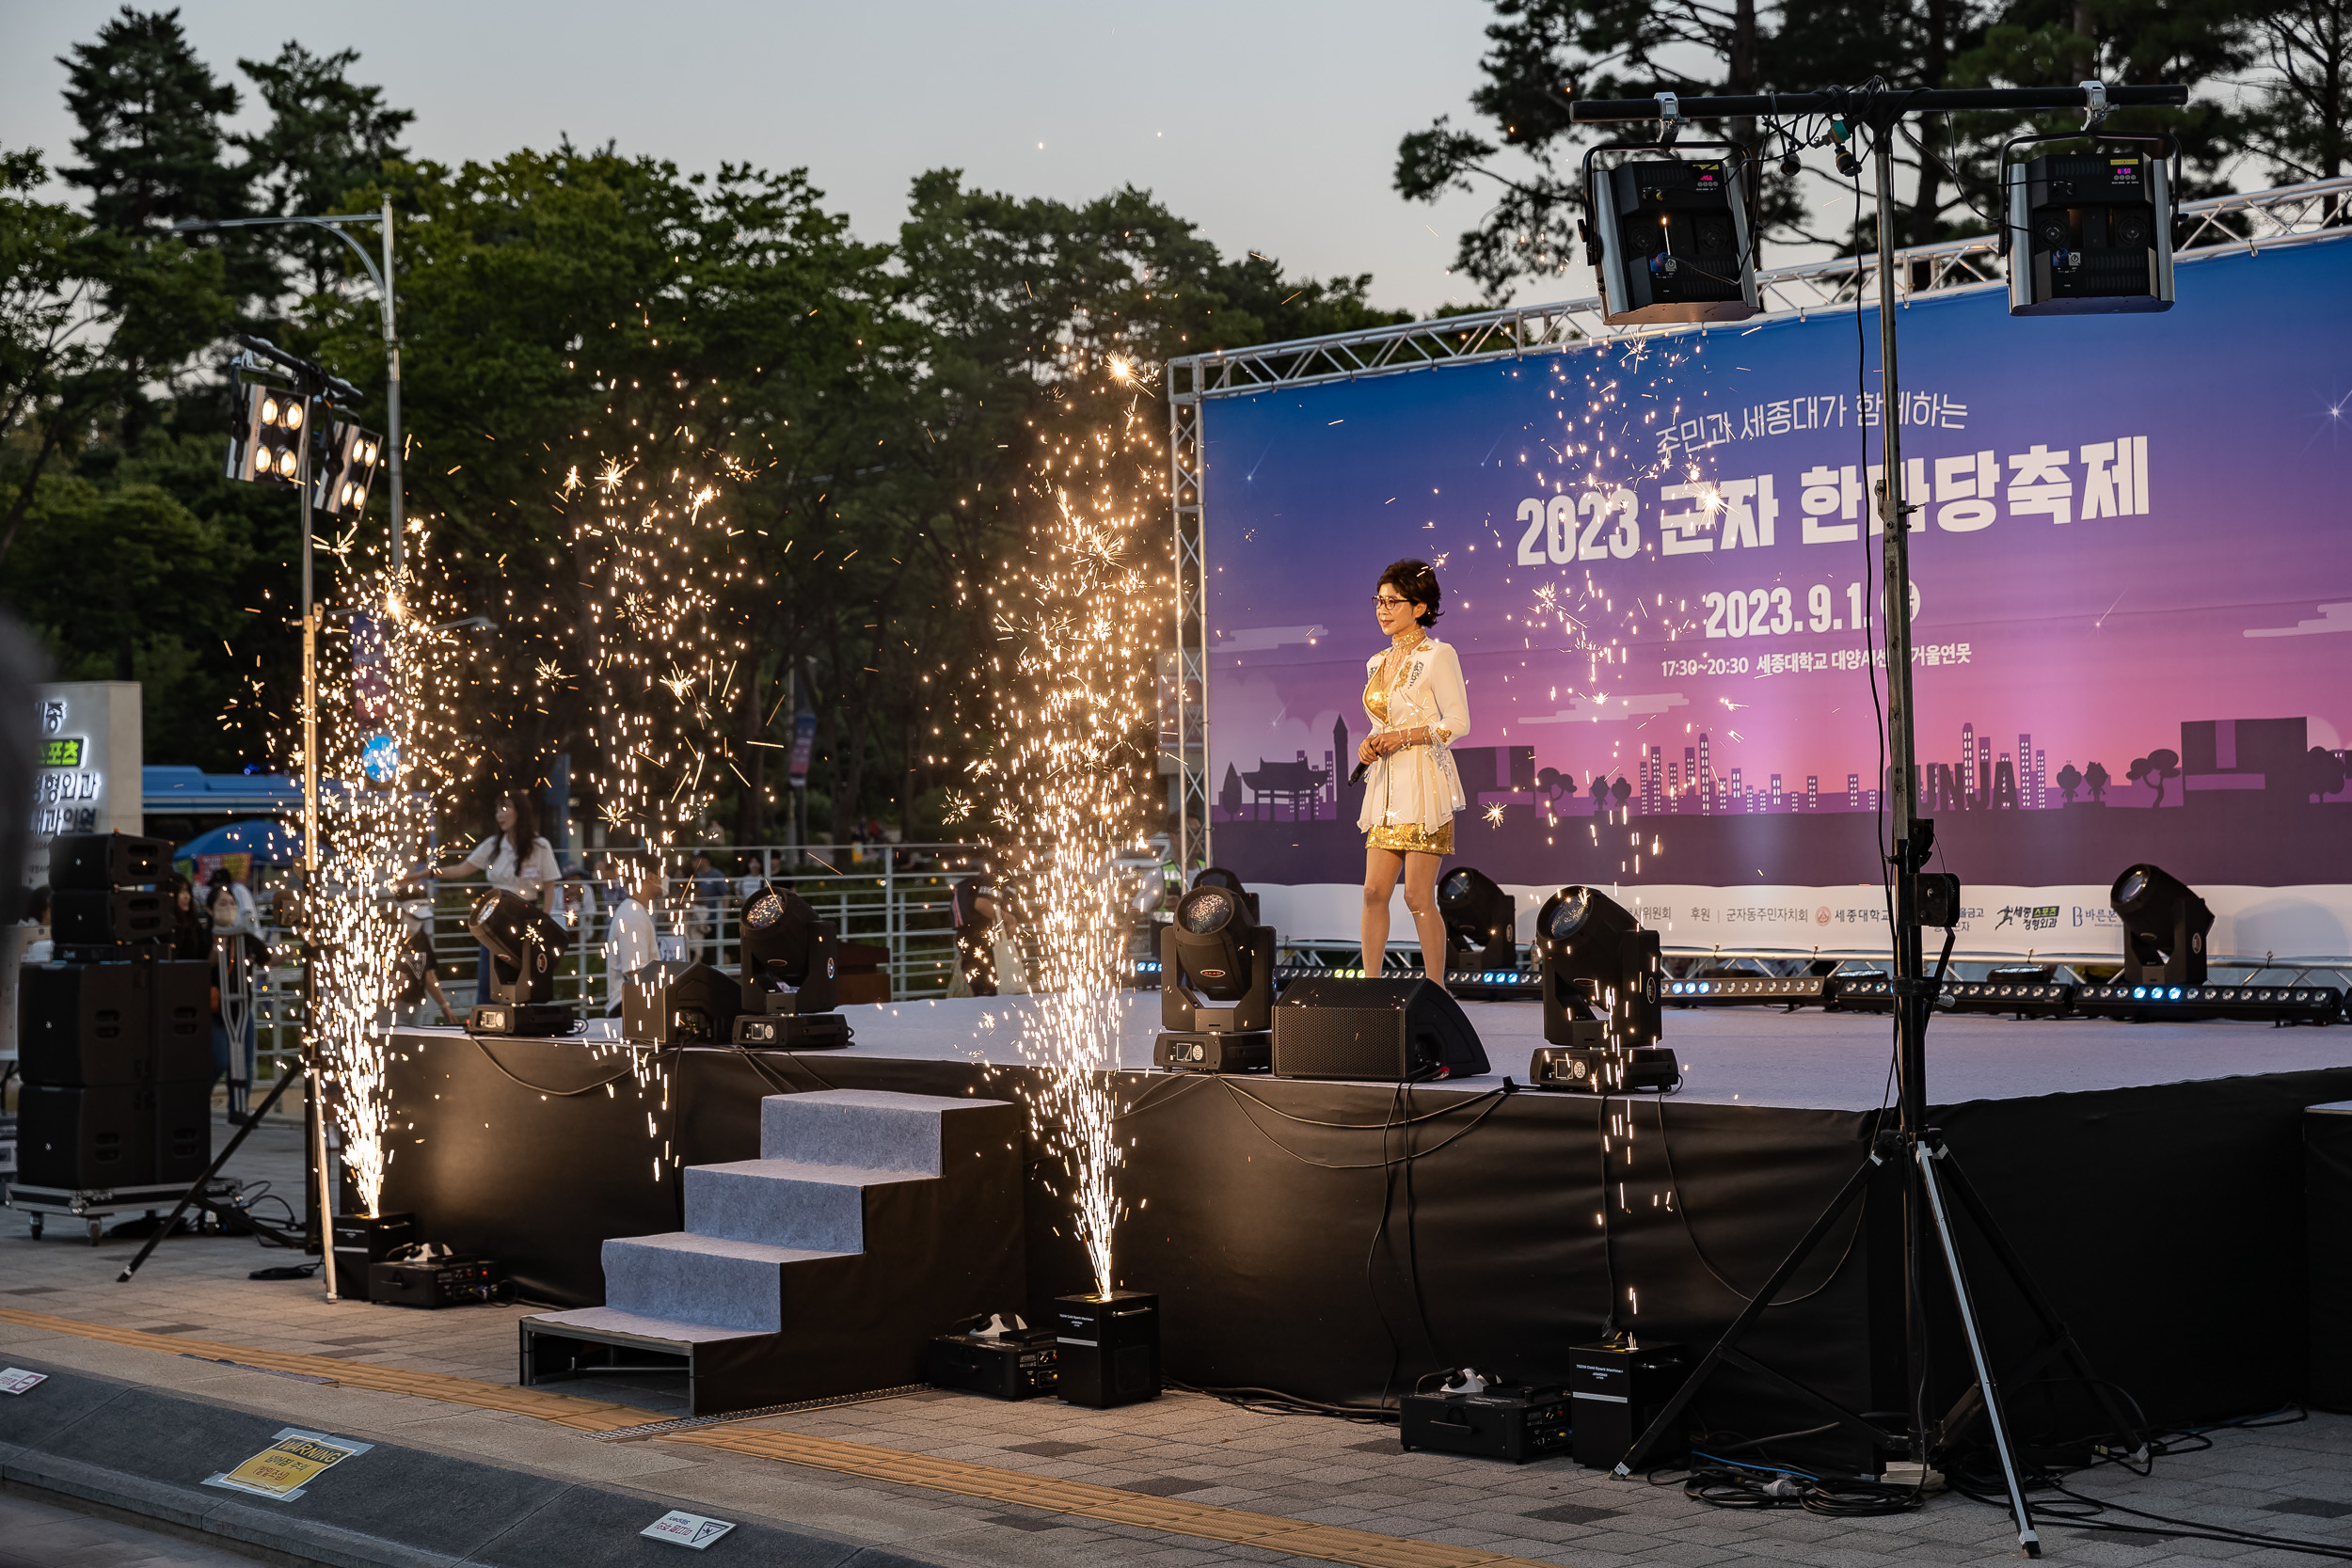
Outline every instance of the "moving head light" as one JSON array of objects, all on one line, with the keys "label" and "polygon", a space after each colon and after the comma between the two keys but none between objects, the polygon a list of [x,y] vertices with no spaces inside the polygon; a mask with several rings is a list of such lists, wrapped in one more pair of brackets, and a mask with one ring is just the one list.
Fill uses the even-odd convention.
[{"label": "moving head light", "polygon": [[467,927],[490,956],[490,974],[478,979],[479,998],[465,1025],[469,1033],[544,1037],[569,1033],[577,1019],[572,1006],[552,1002],[554,968],[569,933],[538,906],[502,888],[482,897],[468,913]]},{"label": "moving head light", "polygon": [[1536,934],[1547,1048],[1537,1049],[1531,1062],[1529,1080],[1537,1086],[1601,1092],[1670,1087],[1680,1078],[1671,1050],[1659,1046],[1661,986],[1659,936],[1597,888],[1568,886],[1546,900],[1537,916]]},{"label": "moving head light", "polygon": [[766,883],[743,907],[739,931],[741,1008],[732,1023],[735,1044],[806,1049],[840,1047],[849,1044],[848,1022],[833,1011],[837,1005],[838,942],[834,931],[798,894]]},{"label": "moving head light", "polygon": [[1257,924],[1247,894],[1236,886],[1210,882],[1203,879],[1179,901],[1173,920],[1161,933],[1163,1033],[1154,1044],[1154,1065],[1184,1070],[1216,1071],[1260,1070],[1270,1067],[1275,944],[1273,931]]},{"label": "moving head light", "polygon": [[2202,987],[2207,977],[2206,939],[2215,919],[2207,904],[2185,884],[2152,864],[2140,863],[2124,870],[2113,886],[2109,903],[2123,925],[2123,967],[2118,982],[2126,987]]},{"label": "moving head light", "polygon": [[1459,866],[1443,875],[1437,887],[1437,905],[1446,934],[1445,968],[1451,984],[1458,974],[1467,979],[1473,974],[1510,972],[1515,975],[1519,964],[1516,941],[1516,903],[1509,894],[1474,867]]}]

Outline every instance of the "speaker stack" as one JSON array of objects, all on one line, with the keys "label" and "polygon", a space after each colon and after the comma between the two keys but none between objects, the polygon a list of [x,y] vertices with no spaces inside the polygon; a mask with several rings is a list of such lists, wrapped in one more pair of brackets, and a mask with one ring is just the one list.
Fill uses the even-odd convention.
[{"label": "speaker stack", "polygon": [[169,958],[172,914],[167,895],[130,881],[160,882],[169,851],[163,841],[120,834],[59,835],[52,846],[53,924],[61,958],[24,969],[21,975],[19,1186],[88,1193],[193,1182],[210,1164],[211,1013],[209,964]]}]

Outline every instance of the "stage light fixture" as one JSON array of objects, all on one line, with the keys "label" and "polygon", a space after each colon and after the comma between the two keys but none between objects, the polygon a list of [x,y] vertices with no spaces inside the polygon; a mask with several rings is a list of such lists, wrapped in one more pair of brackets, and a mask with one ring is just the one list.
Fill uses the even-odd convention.
[{"label": "stage light fixture", "polygon": [[1584,158],[1586,216],[1580,225],[1602,296],[1604,321],[1612,324],[1743,320],[1760,310],[1754,263],[1756,228],[1744,155],[1727,143],[1705,143],[1728,149],[1723,157],[1628,162],[1605,170],[1596,166],[1597,153],[1619,149],[1595,148]]},{"label": "stage light fixture", "polygon": [[328,456],[314,490],[313,506],[336,517],[358,516],[365,511],[368,495],[383,456],[383,438],[350,422],[338,421],[328,429]]},{"label": "stage light fixture", "polygon": [[1789,976],[1760,975],[1725,970],[1708,971],[1686,979],[1666,981],[1661,988],[1664,1001],[1678,1006],[1780,1006],[1792,1010],[1803,1006],[1826,1004],[1836,994],[1835,963],[1820,960],[1808,974]]},{"label": "stage light fixture", "polygon": [[567,930],[538,906],[501,888],[481,898],[468,914],[468,927],[490,956],[491,973],[482,989],[485,994],[469,1013],[466,1028],[471,1033],[542,1037],[568,1033],[577,1020],[572,1006],[551,1002],[554,968],[567,940]]},{"label": "stage light fixture", "polygon": [[1259,895],[1248,889],[1239,875],[1223,867],[1209,866],[1197,873],[1194,879],[1194,887],[1223,887],[1239,895],[1245,903],[1248,921],[1254,926],[1261,923],[1263,919]]},{"label": "stage light fixture", "polygon": [[2011,315],[2168,310],[2173,303],[2172,202],[2169,166],[2163,157],[2101,152],[2054,155],[2010,164],[2003,148]]},{"label": "stage light fixture", "polygon": [[299,450],[307,409],[303,398],[258,381],[243,384],[244,410],[241,438],[231,446],[229,477],[274,484],[294,483],[301,467]]},{"label": "stage light fixture", "polygon": [[1438,883],[1435,896],[1446,937],[1445,970],[1449,988],[1488,986],[1490,975],[1507,975],[1511,983],[1518,980],[1518,954],[1516,939],[1516,903],[1509,894],[1477,869],[1462,865],[1446,873]]},{"label": "stage light fixture", "polygon": [[1244,891],[1235,886],[1201,880],[1183,897],[1160,939],[1163,1032],[1154,1043],[1156,1066],[1189,1070],[1254,1070],[1270,1066],[1275,933],[1257,924]]},{"label": "stage light fixture", "polygon": [[733,1039],[739,1045],[811,1049],[845,1047],[850,1038],[847,1022],[833,1010],[837,1004],[838,942],[833,930],[798,894],[765,883],[743,908],[739,930],[741,1009],[733,1022]]},{"label": "stage light fixture", "polygon": [[2215,920],[2210,908],[2190,888],[2152,864],[2142,863],[2126,868],[2111,889],[2110,905],[2123,926],[2123,966],[2118,980],[2122,987],[2201,988],[2207,977],[2206,940]]},{"label": "stage light fixture", "polygon": [[1635,916],[1597,889],[1577,885],[1564,888],[1542,905],[1535,925],[1546,1046],[1532,1056],[1528,1079],[1537,1087],[1611,1093],[1638,1088],[1669,1088],[1680,1078],[1672,1051],[1660,1046],[1661,982],[1659,935],[1642,927]]},{"label": "stage light fixture", "polygon": [[2074,1006],[2082,1014],[2137,1022],[2217,1020],[2320,1024],[2335,1023],[2344,1016],[2346,992],[2333,987],[2129,984],[2121,982],[2082,986],[2074,997]]},{"label": "stage light fixture", "polygon": [[2057,979],[2054,965],[2010,965],[1992,968],[1982,981],[1947,981],[1939,999],[1939,1006],[1957,1013],[2016,1014],[2019,1018],[2064,1016],[2074,1010],[2077,987]]},{"label": "stage light fixture", "polygon": [[743,999],[739,983],[704,962],[658,961],[629,973],[622,987],[622,1037],[633,1043],[671,1046],[725,1044],[731,1038]]}]

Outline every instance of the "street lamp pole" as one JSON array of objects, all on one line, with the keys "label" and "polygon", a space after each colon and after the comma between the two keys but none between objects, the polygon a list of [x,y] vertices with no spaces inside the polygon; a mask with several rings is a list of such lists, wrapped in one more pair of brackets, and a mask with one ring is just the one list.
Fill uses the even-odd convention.
[{"label": "street lamp pole", "polygon": [[[389,196],[385,197],[380,214],[277,216],[224,220],[185,220],[174,225],[174,232],[190,233],[240,228],[304,224],[322,228],[338,236],[352,251],[376,289],[387,365],[387,439],[389,492],[389,562],[395,572],[403,566],[405,552],[405,496],[403,483],[400,358],[392,279],[394,276],[394,221]],[[342,225],[374,223],[381,224],[381,269],[369,252]]]}]

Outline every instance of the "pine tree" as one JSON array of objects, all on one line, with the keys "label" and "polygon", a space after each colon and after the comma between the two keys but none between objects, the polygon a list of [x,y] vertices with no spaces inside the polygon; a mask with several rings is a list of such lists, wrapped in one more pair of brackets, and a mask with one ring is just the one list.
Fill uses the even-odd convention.
[{"label": "pine tree", "polygon": [[89,190],[90,216],[103,229],[157,232],[182,218],[227,218],[245,214],[247,180],[245,169],[225,164],[221,121],[240,105],[236,87],[218,81],[196,55],[178,21],[178,11],[140,12],[129,7],[102,25],[96,42],[77,45],[60,61],[70,72],[65,102],[83,131],[72,145],[86,165],[58,170],[61,180]]},{"label": "pine tree", "polygon": [[[247,169],[263,210],[272,214],[325,214],[340,211],[346,194],[380,181],[387,162],[405,161],[408,152],[396,139],[416,116],[412,111],[386,106],[380,87],[351,83],[346,72],[360,57],[353,49],[320,57],[290,40],[273,61],[240,59],[239,64],[274,117],[265,132],[232,138],[250,156]],[[277,247],[298,266],[312,293],[325,291],[342,276],[349,253],[335,237],[303,226],[277,230]]]}]

